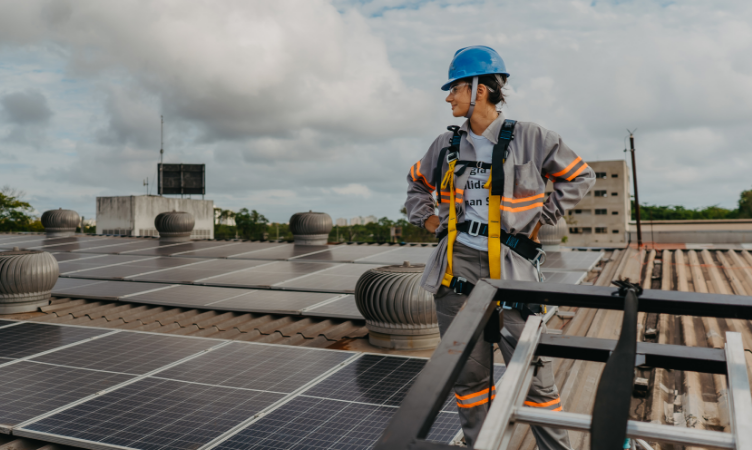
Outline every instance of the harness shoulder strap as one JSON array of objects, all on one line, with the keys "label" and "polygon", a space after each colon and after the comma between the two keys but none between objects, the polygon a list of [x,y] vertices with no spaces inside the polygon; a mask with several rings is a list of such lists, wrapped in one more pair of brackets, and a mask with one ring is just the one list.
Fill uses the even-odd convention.
[{"label": "harness shoulder strap", "polygon": [[492,166],[498,168],[492,181],[490,194],[493,195],[503,196],[504,182],[504,178],[503,165],[508,155],[508,148],[512,139],[514,139],[514,128],[517,121],[506,119],[502,125],[498,140],[493,149],[492,158]]},{"label": "harness shoulder strap", "polygon": [[[453,132],[453,136],[450,140],[450,146],[441,149],[434,171],[434,181],[435,179],[438,187],[441,183],[443,179],[444,175],[442,170],[445,158],[449,161],[458,159],[459,155],[461,136],[459,133],[459,126],[452,125],[447,127],[448,130]],[[437,202],[441,204],[441,196],[440,189],[437,189]]]}]

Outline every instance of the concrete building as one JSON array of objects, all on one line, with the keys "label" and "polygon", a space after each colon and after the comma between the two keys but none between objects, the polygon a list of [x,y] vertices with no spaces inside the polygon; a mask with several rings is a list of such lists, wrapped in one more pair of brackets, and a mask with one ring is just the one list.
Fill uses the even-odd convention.
[{"label": "concrete building", "polygon": [[359,216],[358,216],[350,219],[350,225],[363,225],[363,218]]},{"label": "concrete building", "polygon": [[375,216],[371,215],[362,218],[362,224],[365,225],[370,223],[374,223],[378,221],[378,220]]},{"label": "concrete building", "polygon": [[214,209],[214,224],[217,225],[236,226],[235,218],[234,216],[234,212],[228,211],[233,215],[222,214],[223,211],[227,211],[215,206]]},{"label": "concrete building", "polygon": [[141,195],[141,196],[97,197],[97,214],[96,218],[97,234],[114,234],[130,236],[158,236],[154,223],[155,217],[160,213],[174,210],[188,212],[194,216],[195,224],[191,239],[214,239],[214,212],[212,200],[200,200]]},{"label": "concrete building", "polygon": [[[596,174],[596,182],[594,186],[575,208],[568,211],[565,217],[569,228],[568,240],[565,245],[573,247],[588,246],[624,246],[627,242],[628,223],[631,215],[631,208],[628,169],[624,160],[587,162]],[[547,194],[553,191],[553,183],[548,183],[546,189]]]},{"label": "concrete building", "polygon": [[344,218],[337,218],[336,221],[335,225],[338,226],[348,226],[348,220]]}]

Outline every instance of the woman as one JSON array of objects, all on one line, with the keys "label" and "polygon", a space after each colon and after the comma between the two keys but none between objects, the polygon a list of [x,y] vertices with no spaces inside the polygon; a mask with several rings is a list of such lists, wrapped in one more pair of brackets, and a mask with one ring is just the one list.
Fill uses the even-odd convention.
[{"label": "woman", "polygon": [[[480,278],[492,278],[540,281],[537,232],[541,224],[554,225],[566,210],[574,206],[583,198],[595,181],[594,172],[556,134],[534,123],[508,121],[498,109],[504,102],[503,88],[509,75],[501,58],[492,48],[474,45],[457,51],[450,66],[449,80],[441,89],[450,93],[445,100],[451,104],[453,117],[468,117],[461,127],[454,127],[437,137],[422,159],[410,168],[406,206],[410,222],[437,234],[441,239],[423,274],[422,286],[434,294],[441,335],[446,331],[474,285]],[[475,347],[454,387],[459,414],[467,445],[473,447],[494,393],[489,390],[492,345],[481,339]],[[552,410],[562,410],[550,360],[541,357],[541,365],[524,405]],[[528,315],[540,312],[535,305],[515,303],[504,312],[504,326],[507,332],[499,345],[505,361],[509,361]],[[541,427],[531,427],[540,449],[570,449],[567,431]],[[544,193],[547,179],[554,183],[554,190],[547,199]]]}]

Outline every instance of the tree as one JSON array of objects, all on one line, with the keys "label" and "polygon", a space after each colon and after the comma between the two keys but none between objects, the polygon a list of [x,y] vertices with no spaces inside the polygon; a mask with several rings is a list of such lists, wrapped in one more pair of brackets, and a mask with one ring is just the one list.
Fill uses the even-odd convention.
[{"label": "tree", "polygon": [[29,203],[22,200],[24,192],[12,188],[8,186],[4,186],[0,191],[0,231],[24,231],[28,229],[34,221],[34,217],[26,213],[33,211],[33,209]]},{"label": "tree", "polygon": [[738,218],[752,218],[752,190],[745,190],[740,194],[740,198],[738,204]]},{"label": "tree", "polygon": [[264,234],[267,230],[268,220],[254,209],[250,213],[247,208],[241,208],[235,215],[235,221],[238,232],[246,239],[253,240],[257,240],[264,239]]}]

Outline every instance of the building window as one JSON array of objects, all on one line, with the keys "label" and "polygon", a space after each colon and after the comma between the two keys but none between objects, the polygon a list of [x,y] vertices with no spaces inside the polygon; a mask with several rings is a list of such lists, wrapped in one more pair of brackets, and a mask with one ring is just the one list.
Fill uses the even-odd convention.
[{"label": "building window", "polygon": [[582,210],[580,209],[575,209],[577,210],[573,210],[575,214],[581,214],[582,212]]},{"label": "building window", "polygon": [[598,215],[606,215],[607,213],[607,209],[595,209],[595,214]]},{"label": "building window", "polygon": [[582,229],[581,227],[582,234],[592,234],[592,228],[590,227],[583,227]]},{"label": "building window", "polygon": [[605,190],[598,190],[594,191],[594,196],[597,197],[607,197],[608,195],[607,191]]},{"label": "building window", "polygon": [[610,176],[613,178],[618,178],[618,174],[615,173]]},{"label": "building window", "polygon": [[571,234],[579,234],[579,229],[575,227],[573,228],[569,228],[570,235]]},{"label": "building window", "polygon": [[611,195],[614,196],[618,196],[618,193],[616,192],[612,192]]},{"label": "building window", "polygon": [[598,234],[603,234],[607,233],[607,228],[605,227],[596,227],[595,229],[595,233]]},{"label": "building window", "polygon": [[613,210],[612,213],[612,215],[617,215],[619,214],[618,210]]},{"label": "building window", "polygon": [[605,172],[596,172],[595,174],[597,179],[606,179],[607,177],[607,173]]},{"label": "building window", "polygon": [[619,232],[619,230],[615,229],[613,229],[612,232],[614,234],[618,234]]}]

